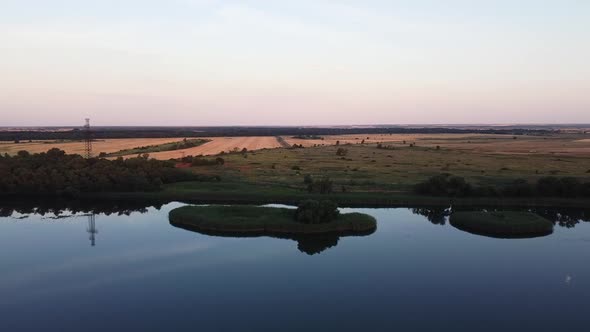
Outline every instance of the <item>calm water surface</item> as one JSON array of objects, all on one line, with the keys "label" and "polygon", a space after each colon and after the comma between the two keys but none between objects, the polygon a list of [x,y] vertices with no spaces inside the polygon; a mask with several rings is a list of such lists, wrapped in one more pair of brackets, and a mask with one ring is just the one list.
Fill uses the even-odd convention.
[{"label": "calm water surface", "polygon": [[[0,219],[0,331],[345,331],[486,330],[585,331],[590,325],[590,222],[579,222],[573,227],[557,227],[551,236],[531,239],[496,239],[466,233],[454,228],[442,217],[427,218],[408,209],[344,209],[343,212],[357,211],[371,214],[378,219],[378,230],[369,236],[332,238],[310,243],[271,238],[231,238],[207,236],[174,227],[167,220],[168,211],[183,204],[174,203],[128,215],[96,214],[94,228],[88,215],[21,214],[15,212]],[[93,229],[96,244],[91,246]]]}]

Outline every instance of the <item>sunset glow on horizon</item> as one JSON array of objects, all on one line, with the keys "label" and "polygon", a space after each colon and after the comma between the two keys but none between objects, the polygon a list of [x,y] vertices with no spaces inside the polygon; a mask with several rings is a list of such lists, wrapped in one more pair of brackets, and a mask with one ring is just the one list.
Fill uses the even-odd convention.
[{"label": "sunset glow on horizon", "polygon": [[590,1],[507,1],[428,0],[410,1],[335,1],[325,0],[269,1],[190,0],[148,1],[0,0],[0,102],[1,126],[78,125],[83,118],[90,117],[95,125],[308,125],[488,123],[590,123]]}]

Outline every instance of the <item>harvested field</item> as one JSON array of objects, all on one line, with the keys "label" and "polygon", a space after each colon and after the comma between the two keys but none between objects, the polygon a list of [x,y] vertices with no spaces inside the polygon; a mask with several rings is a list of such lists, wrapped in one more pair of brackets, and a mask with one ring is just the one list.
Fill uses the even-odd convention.
[{"label": "harvested field", "polygon": [[[152,158],[163,159],[177,158],[181,156],[183,151],[186,155],[212,155],[217,154],[223,151],[228,152],[236,148],[240,150],[244,148],[251,150],[257,150],[267,148],[276,148],[281,146],[275,137],[209,137],[210,142],[197,147],[186,149],[153,153],[149,154]],[[54,148],[58,148],[70,153],[82,154],[84,150],[83,142],[79,141],[65,141],[61,142],[43,141],[35,141],[27,143],[0,142],[0,153],[7,153],[13,155],[19,151],[24,150],[34,153],[46,152],[48,150]],[[111,139],[101,140],[93,142],[93,154],[97,155],[102,152],[108,153],[112,153],[141,146],[158,145],[182,140],[184,138],[150,138],[148,139]]]},{"label": "harvested field", "polygon": [[412,143],[417,146],[428,147],[434,147],[438,146],[449,149],[471,151],[481,153],[504,154],[544,154],[590,156],[590,140],[587,135],[581,134],[574,135],[528,136],[497,135],[489,134],[481,135],[473,134],[375,134],[371,135],[351,135],[325,136],[321,139],[300,139],[289,137],[283,137],[290,144],[300,144],[306,147],[317,145],[335,145],[338,140],[341,145],[348,144],[358,144],[365,140],[365,144],[371,144],[380,143],[397,147],[407,146]]},{"label": "harvested field", "polygon": [[[459,134],[382,134],[362,135],[345,135],[323,136],[323,139],[299,139],[286,136],[281,136],[288,145],[300,144],[306,147],[341,144],[360,144],[364,139],[366,144],[373,144],[381,143],[385,146],[389,145],[395,148],[406,147],[413,143],[417,147],[427,147],[434,148],[439,145],[442,149],[489,154],[506,155],[526,155],[531,154],[590,157],[590,139],[588,134],[557,134],[549,136],[530,136]],[[238,149],[256,150],[282,147],[276,137],[269,136],[265,137],[202,137],[212,141],[194,148],[154,153],[149,156],[159,159],[179,158],[183,155],[213,155]],[[19,150],[26,150],[32,153],[44,152],[52,148],[59,148],[69,153],[83,153],[83,143],[79,141],[34,141],[21,143],[7,142],[0,142],[0,153],[16,154]],[[93,145],[93,151],[96,156],[102,152],[111,153],[126,149],[149,145],[156,145],[179,141],[184,138],[135,138],[133,139],[110,139],[95,141]]]},{"label": "harvested field", "polygon": [[[0,153],[6,153],[13,155],[22,150],[25,150],[31,153],[38,153],[45,152],[53,148],[58,148],[65,151],[70,154],[83,154],[84,150],[84,143],[80,141],[34,141],[32,142],[23,142],[19,143],[9,142],[0,142]],[[111,153],[126,149],[130,149],[142,146],[163,144],[182,140],[184,138],[135,138],[131,139],[109,139],[93,141],[93,154],[97,155],[102,152]]]},{"label": "harvested field", "polygon": [[440,141],[453,140],[463,140],[467,141],[469,138],[476,137],[481,139],[488,138],[512,138],[512,136],[506,135],[485,135],[463,134],[363,134],[357,134],[353,135],[344,135],[322,136],[324,139],[303,139],[284,136],[284,139],[290,144],[301,144],[306,147],[317,145],[335,145],[338,141],[341,144],[356,144],[360,143],[364,140],[366,144],[377,143],[391,144],[396,143],[400,144],[406,141],[406,143],[412,143],[420,141],[425,141],[436,140]]},{"label": "harvested field", "polygon": [[275,137],[208,137],[211,141],[200,146],[188,149],[162,152],[150,154],[150,157],[162,160],[181,157],[183,153],[188,156],[189,155],[197,156],[198,155],[214,155],[223,152],[229,152],[235,149],[241,150],[245,147],[248,151],[272,148],[279,148],[281,146]]}]

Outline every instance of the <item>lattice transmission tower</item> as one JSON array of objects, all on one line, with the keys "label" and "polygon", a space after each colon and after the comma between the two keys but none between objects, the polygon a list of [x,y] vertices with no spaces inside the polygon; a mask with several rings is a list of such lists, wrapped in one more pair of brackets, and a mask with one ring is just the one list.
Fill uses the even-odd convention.
[{"label": "lattice transmission tower", "polygon": [[86,121],[84,128],[84,141],[85,147],[84,151],[85,153],[84,157],[88,159],[93,157],[92,156],[92,135],[90,127],[90,119],[86,117],[85,121]]}]

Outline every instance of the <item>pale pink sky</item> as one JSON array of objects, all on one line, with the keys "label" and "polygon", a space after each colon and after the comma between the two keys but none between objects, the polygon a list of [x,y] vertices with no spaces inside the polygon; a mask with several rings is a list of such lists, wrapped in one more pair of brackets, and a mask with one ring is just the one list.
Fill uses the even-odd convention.
[{"label": "pale pink sky", "polygon": [[486,2],[455,0],[444,2],[432,0],[404,1],[341,1],[319,0],[277,1],[184,0],[161,1],[3,0],[0,20],[0,126],[35,125],[78,125],[88,116],[97,125],[293,125],[407,123],[590,123],[590,1],[514,1],[502,0]]}]

